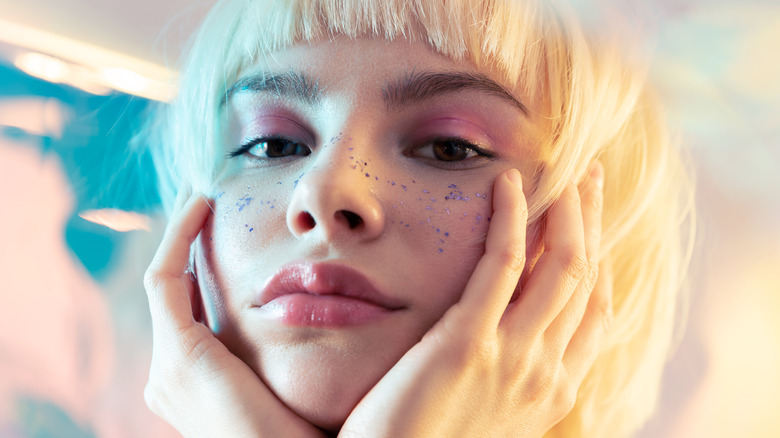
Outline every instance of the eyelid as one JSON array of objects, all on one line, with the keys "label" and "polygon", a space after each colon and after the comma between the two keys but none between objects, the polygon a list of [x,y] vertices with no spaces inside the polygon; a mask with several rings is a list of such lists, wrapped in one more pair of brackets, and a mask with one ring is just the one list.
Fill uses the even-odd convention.
[{"label": "eyelid", "polygon": [[468,139],[456,136],[436,136],[416,142],[415,146],[408,148],[408,150],[418,150],[422,148],[436,143],[451,142],[465,147],[484,157],[492,158],[496,155],[492,151],[475,142]]},{"label": "eyelid", "polygon": [[408,138],[410,144],[420,144],[424,141],[434,141],[430,139],[451,139],[469,143],[479,148],[479,150],[487,155],[496,155],[495,140],[481,125],[465,118],[459,117],[446,116],[424,119],[411,129],[414,134]]},{"label": "eyelid", "polygon": [[302,114],[277,105],[272,106],[261,105],[244,108],[232,116],[236,118],[235,132],[241,135],[242,145],[254,139],[265,137],[271,139],[284,139],[307,145],[314,145],[319,144],[315,132]]}]

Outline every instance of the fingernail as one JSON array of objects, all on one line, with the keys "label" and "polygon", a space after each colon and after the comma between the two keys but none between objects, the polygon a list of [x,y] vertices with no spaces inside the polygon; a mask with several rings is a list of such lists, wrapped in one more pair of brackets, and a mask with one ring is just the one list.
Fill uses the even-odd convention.
[{"label": "fingernail", "polygon": [[508,179],[519,189],[522,190],[522,178],[520,172],[516,169],[511,169],[507,174]]},{"label": "fingernail", "polygon": [[592,165],[589,173],[589,177],[596,185],[599,190],[603,189],[604,183],[604,171],[603,166],[599,161],[595,161]]}]

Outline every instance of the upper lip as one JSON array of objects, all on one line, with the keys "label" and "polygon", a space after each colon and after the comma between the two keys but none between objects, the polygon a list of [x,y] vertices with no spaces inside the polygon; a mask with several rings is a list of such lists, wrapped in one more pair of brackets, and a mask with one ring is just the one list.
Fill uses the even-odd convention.
[{"label": "upper lip", "polygon": [[304,262],[288,264],[282,267],[266,282],[260,294],[258,305],[262,306],[281,296],[300,293],[316,295],[339,295],[363,301],[391,310],[397,310],[405,307],[404,303],[397,299],[384,294],[365,276],[357,270],[343,265],[332,263],[321,263]]}]

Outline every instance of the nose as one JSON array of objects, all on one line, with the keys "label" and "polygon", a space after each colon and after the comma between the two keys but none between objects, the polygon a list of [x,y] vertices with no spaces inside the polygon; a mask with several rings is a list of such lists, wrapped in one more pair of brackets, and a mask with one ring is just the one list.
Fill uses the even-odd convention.
[{"label": "nose", "polygon": [[314,236],[327,240],[350,239],[371,240],[381,235],[385,226],[385,212],[372,187],[370,179],[354,169],[350,165],[339,160],[332,160],[310,170],[299,179],[287,211],[287,225],[292,234],[299,238]]}]

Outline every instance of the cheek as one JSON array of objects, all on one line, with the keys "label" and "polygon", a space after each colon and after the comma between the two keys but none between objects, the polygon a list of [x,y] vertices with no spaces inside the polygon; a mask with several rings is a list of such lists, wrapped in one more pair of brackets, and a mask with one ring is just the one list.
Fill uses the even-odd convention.
[{"label": "cheek", "polygon": [[429,312],[427,322],[431,326],[446,310],[458,301],[477,263],[484,252],[484,245],[489,227],[492,208],[491,198],[488,194],[489,184],[482,183],[428,182],[409,180],[401,185],[397,183],[387,196],[387,229],[391,236],[395,235],[408,261],[404,264],[406,281],[416,285],[427,303]]},{"label": "cheek", "polygon": [[286,200],[278,190],[270,190],[266,187],[257,187],[250,185],[237,186],[227,186],[215,198],[213,204],[213,212],[206,224],[199,240],[203,261],[210,274],[211,284],[215,290],[238,290],[235,283],[242,281],[241,273],[246,271],[246,264],[260,265],[264,263],[263,255],[268,252],[265,249],[274,244],[286,228],[285,218]]},{"label": "cheek", "polygon": [[447,251],[458,251],[469,249],[483,250],[492,211],[492,185],[495,175],[479,177],[477,181],[463,182],[464,178],[453,171],[453,178],[437,180],[430,175],[412,176],[395,168],[380,167],[369,158],[358,156],[349,156],[351,171],[356,172],[371,186],[374,193],[381,198],[386,214],[386,229],[390,234],[401,233],[414,239],[416,249],[426,253],[443,254]]},{"label": "cheek", "polygon": [[406,184],[400,185],[387,199],[393,198],[388,204],[388,229],[396,228],[402,235],[406,234],[413,242],[416,249],[428,254],[443,255],[451,251],[458,252],[464,255],[475,252],[482,253],[492,210],[488,187],[484,187],[477,184],[446,182],[433,183],[411,180]]},{"label": "cheek", "polygon": [[233,251],[256,246],[250,242],[267,242],[280,234],[281,229],[285,227],[285,213],[289,195],[281,193],[277,190],[270,190],[266,187],[258,187],[246,185],[244,189],[238,190],[234,187],[219,194],[214,203],[214,213],[210,221],[213,229],[212,244],[217,248],[228,248]]}]

